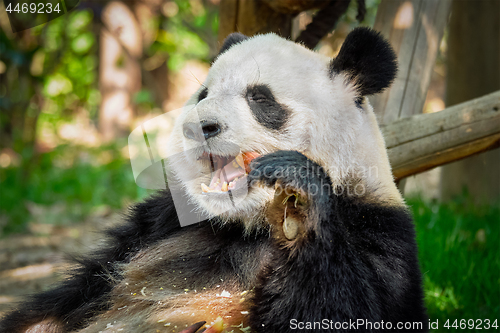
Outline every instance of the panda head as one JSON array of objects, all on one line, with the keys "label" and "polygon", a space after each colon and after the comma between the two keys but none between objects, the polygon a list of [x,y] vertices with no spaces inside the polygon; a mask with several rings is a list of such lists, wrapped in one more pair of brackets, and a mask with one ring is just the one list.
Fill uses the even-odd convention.
[{"label": "panda head", "polygon": [[396,57],[390,45],[377,33],[367,28],[357,28],[348,35],[337,57],[332,59],[314,52],[300,45],[273,34],[258,35],[250,38],[240,34],[232,34],[225,41],[202,86],[187,104],[186,109],[176,122],[171,138],[170,154],[177,156],[171,163],[192,202],[208,214],[242,219],[250,225],[257,220],[273,197],[273,189],[257,187],[248,188],[245,179],[245,168],[252,157],[280,150],[297,150],[326,169],[334,186],[349,188],[354,182],[359,199],[390,204],[402,204],[402,199],[394,184],[384,144],[372,109],[365,97],[382,91],[392,83],[397,71]]}]

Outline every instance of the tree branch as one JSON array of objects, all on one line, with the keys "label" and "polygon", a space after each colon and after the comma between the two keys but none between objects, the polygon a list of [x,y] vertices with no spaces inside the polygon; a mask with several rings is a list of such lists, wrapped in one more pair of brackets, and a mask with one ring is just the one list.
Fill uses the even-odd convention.
[{"label": "tree branch", "polygon": [[500,90],[476,99],[447,108],[440,112],[429,114],[421,114],[401,119],[381,128],[384,136],[394,176],[399,179],[448,163],[467,157],[474,154],[500,146]]}]

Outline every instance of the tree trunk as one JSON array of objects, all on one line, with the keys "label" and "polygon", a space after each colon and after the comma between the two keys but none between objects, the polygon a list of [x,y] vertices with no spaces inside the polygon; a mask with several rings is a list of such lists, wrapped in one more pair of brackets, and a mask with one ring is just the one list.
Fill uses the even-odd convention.
[{"label": "tree trunk", "polygon": [[[500,89],[500,0],[464,1],[453,1],[448,44],[446,105],[451,106],[489,93]],[[496,149],[443,167],[441,177],[441,200],[447,200],[462,193],[465,187],[476,202],[495,201],[500,197],[500,150]]]},{"label": "tree trunk", "polygon": [[[221,0],[220,5],[220,19],[218,40],[220,44],[231,32],[239,32],[249,36],[272,32],[286,38],[291,38],[292,20],[299,12],[316,8],[323,8],[328,5],[329,1],[321,0]],[[351,0],[337,0],[347,2]]]},{"label": "tree trunk", "polygon": [[100,70],[99,81],[102,99],[99,117],[99,129],[105,141],[109,141],[117,137],[128,135],[134,112],[133,107],[133,95],[141,88],[141,69],[138,61],[142,54],[142,35],[139,24],[132,10],[122,2],[114,1],[107,4],[103,10],[102,17],[103,26],[100,38]]},{"label": "tree trunk", "polygon": [[232,32],[240,32],[248,36],[251,36],[260,33],[274,32],[284,37],[290,37],[291,33],[292,21],[293,15],[278,13],[268,5],[265,1],[245,0],[221,0],[220,9],[219,44]]}]

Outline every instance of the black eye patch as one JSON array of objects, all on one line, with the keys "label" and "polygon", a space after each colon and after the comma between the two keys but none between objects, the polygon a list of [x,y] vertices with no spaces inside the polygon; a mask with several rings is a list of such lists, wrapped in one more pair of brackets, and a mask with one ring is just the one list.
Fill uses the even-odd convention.
[{"label": "black eye patch", "polygon": [[274,130],[278,130],[283,127],[291,113],[287,107],[277,102],[269,87],[265,85],[255,85],[247,88],[246,96],[247,102],[256,120],[265,127]]},{"label": "black eye patch", "polygon": [[198,96],[198,102],[199,102],[207,97],[208,93],[208,89],[206,88],[204,88],[200,93]]}]

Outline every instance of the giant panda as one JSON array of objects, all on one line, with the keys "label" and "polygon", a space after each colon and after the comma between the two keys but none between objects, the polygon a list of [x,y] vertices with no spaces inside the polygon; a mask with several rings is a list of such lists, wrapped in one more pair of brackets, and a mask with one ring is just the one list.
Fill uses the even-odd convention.
[{"label": "giant panda", "polygon": [[[394,182],[383,139],[367,97],[389,87],[396,75],[397,63],[393,50],[380,34],[368,28],[356,28],[347,37],[337,57],[331,59],[274,34],[247,37],[236,32],[226,39],[204,82],[174,126],[168,151],[176,158],[169,162],[173,175],[169,188],[134,206],[124,224],[108,231],[108,245],[81,261],[70,277],[55,288],[33,296],[0,321],[0,332],[24,332],[174,332],[193,333],[208,326],[207,332],[220,332],[223,326],[227,332],[324,332],[428,331],[412,218]],[[174,186],[197,211],[209,217],[205,221],[181,227],[173,199]]]}]

